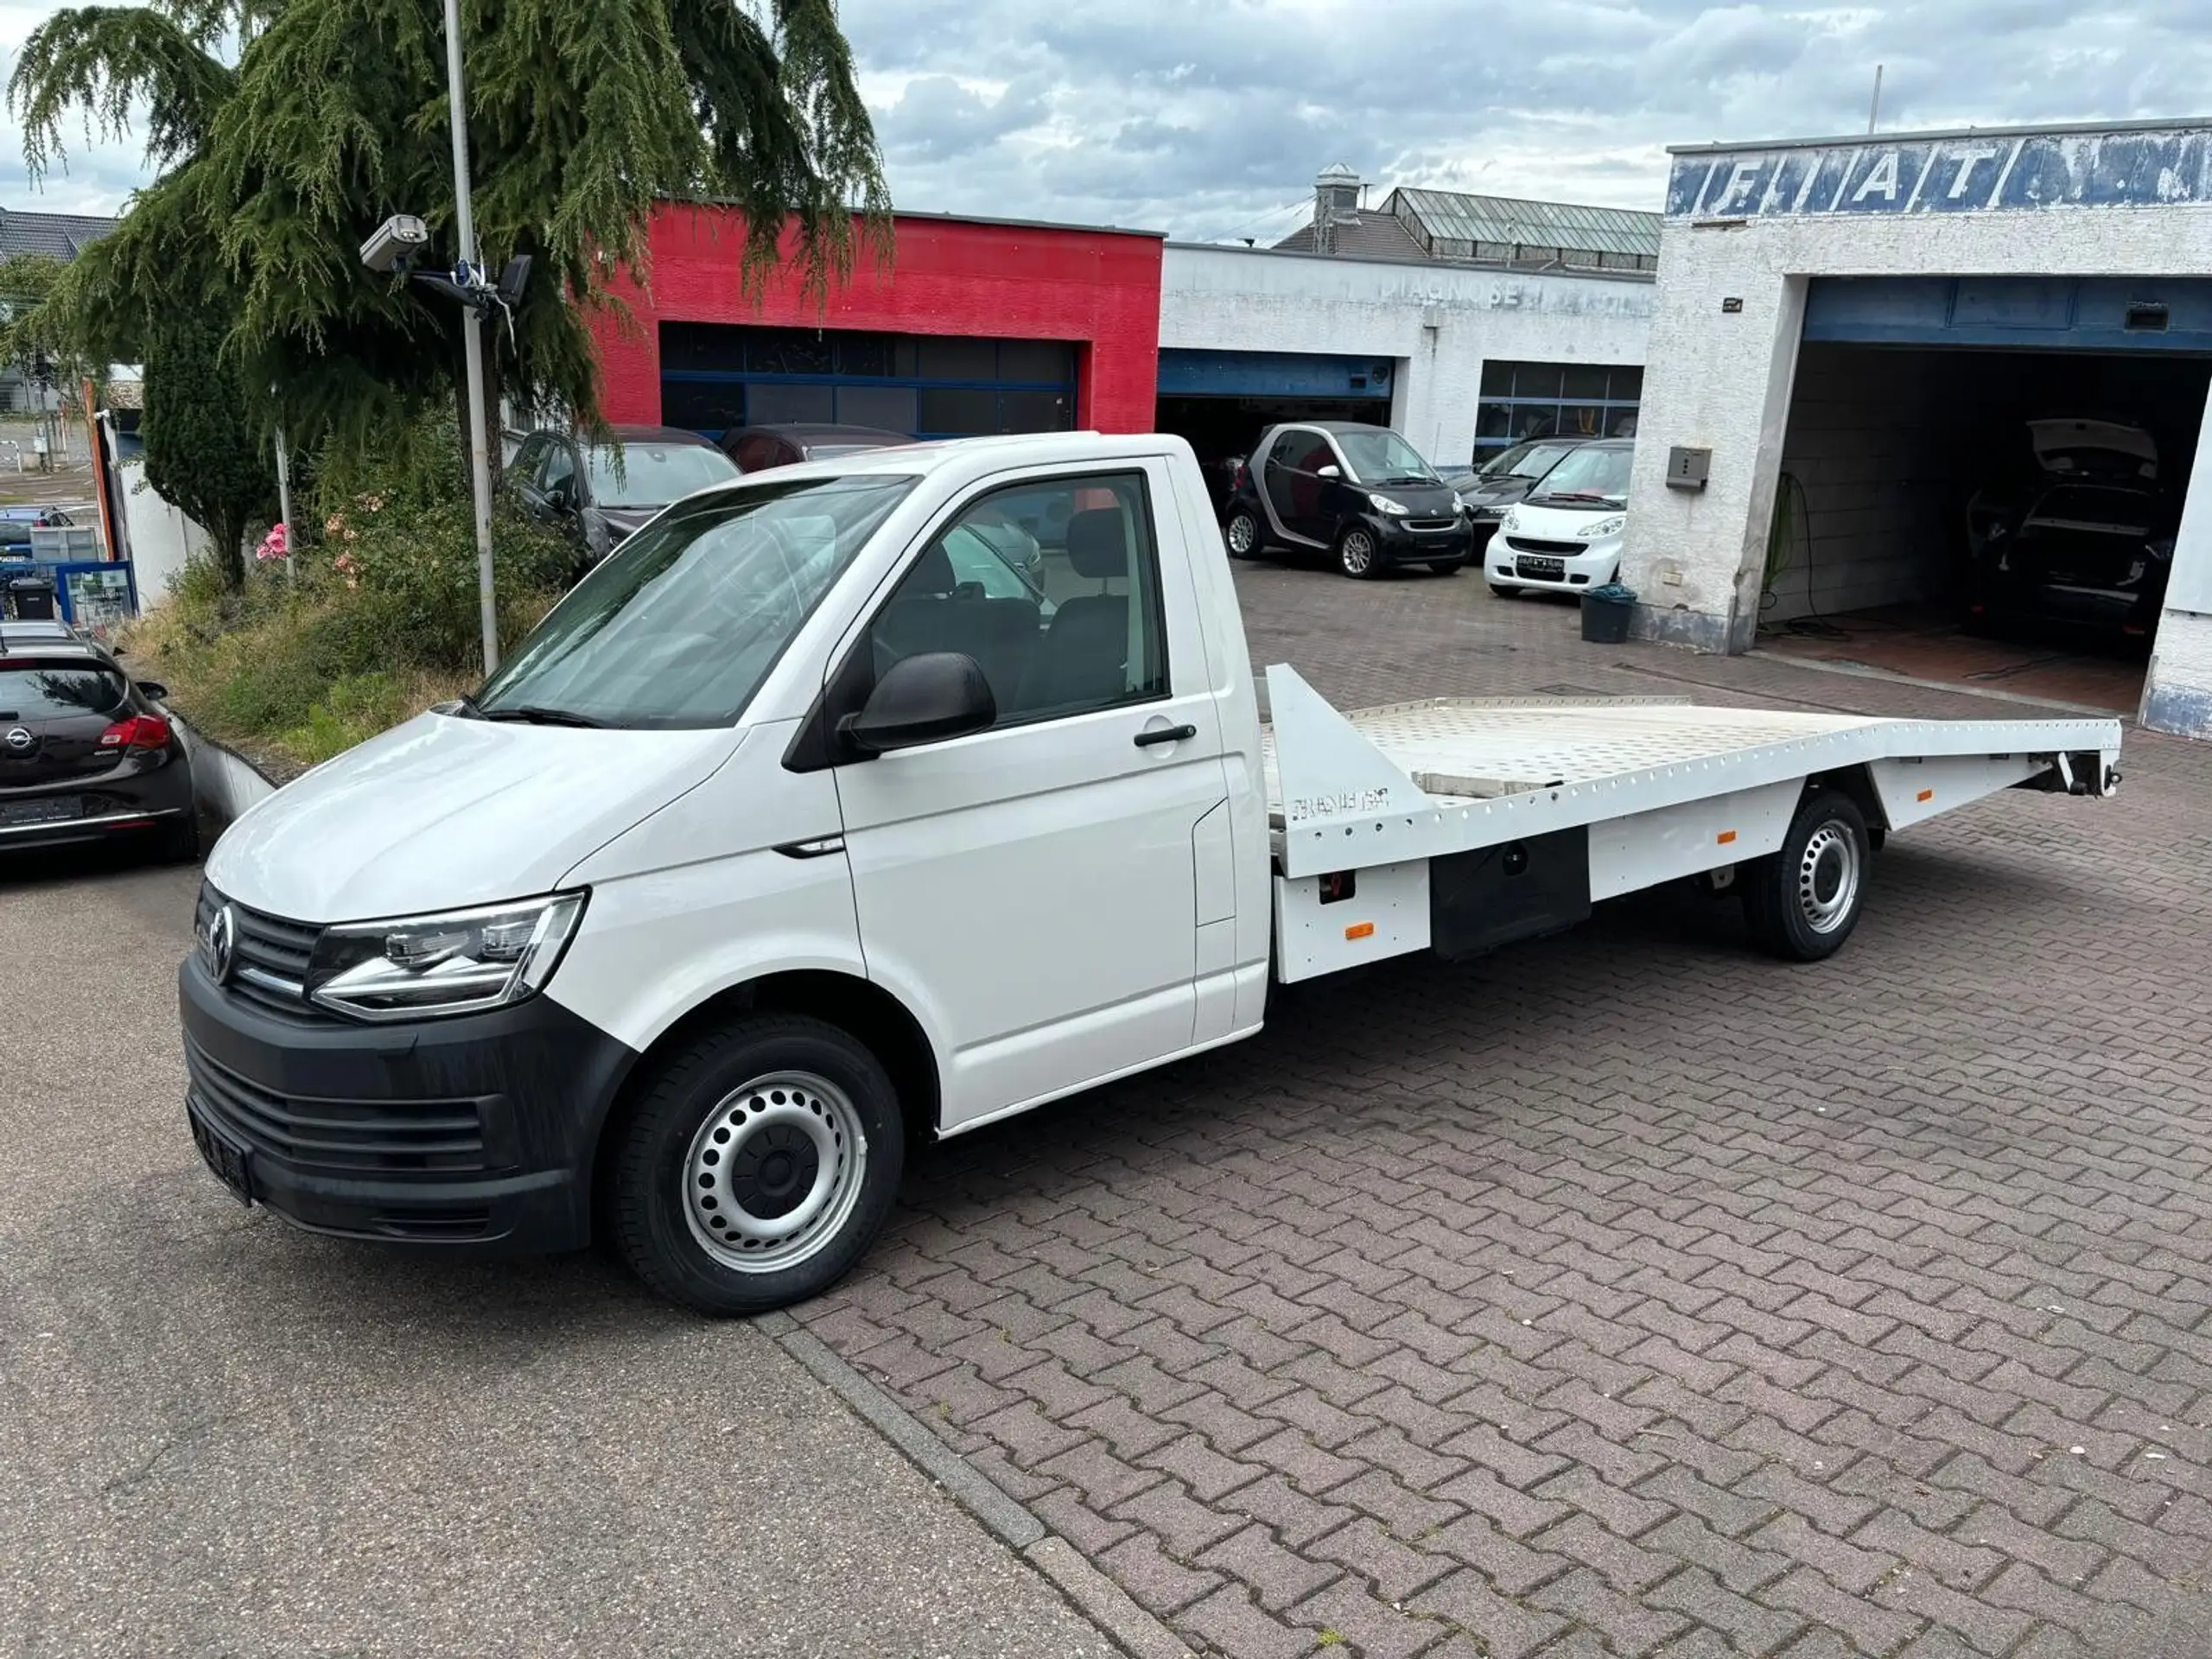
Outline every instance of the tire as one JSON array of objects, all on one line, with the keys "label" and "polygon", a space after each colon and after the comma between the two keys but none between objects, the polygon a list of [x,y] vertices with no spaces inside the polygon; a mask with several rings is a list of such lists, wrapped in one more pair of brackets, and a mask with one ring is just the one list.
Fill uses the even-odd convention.
[{"label": "tire", "polygon": [[612,1178],[613,1235],[624,1262],[656,1293],[706,1314],[753,1315],[790,1306],[828,1290],[857,1262],[880,1230],[899,1190],[906,1139],[895,1089],[874,1053],[841,1028],[807,1016],[770,1014],[744,1018],[703,1034],[654,1069],[622,1128]]},{"label": "tire", "polygon": [[1443,576],[1455,575],[1467,562],[1465,556],[1441,561],[1431,562],[1427,568],[1432,574]]},{"label": "tire", "polygon": [[1338,567],[1341,574],[1356,580],[1370,580],[1381,574],[1382,567],[1380,551],[1373,532],[1356,524],[1339,533],[1335,550]]},{"label": "tire", "polygon": [[1858,925],[1870,871],[1872,840],[1860,809],[1847,794],[1824,789],[1812,791],[1801,804],[1777,853],[1751,861],[1739,875],[1747,926],[1753,942],[1764,951],[1784,960],[1805,963],[1826,959],[1840,949]]},{"label": "tire", "polygon": [[186,864],[197,861],[200,855],[200,835],[196,810],[191,810],[180,818],[162,826],[158,832],[156,857],[162,863]]},{"label": "tire", "polygon": [[1224,526],[1224,543],[1230,557],[1246,559],[1257,557],[1263,550],[1262,530],[1256,517],[1248,511],[1237,510]]},{"label": "tire", "polygon": [[1492,582],[1489,583],[1490,590],[1494,595],[1501,599],[1517,599],[1523,590],[1517,587]]}]

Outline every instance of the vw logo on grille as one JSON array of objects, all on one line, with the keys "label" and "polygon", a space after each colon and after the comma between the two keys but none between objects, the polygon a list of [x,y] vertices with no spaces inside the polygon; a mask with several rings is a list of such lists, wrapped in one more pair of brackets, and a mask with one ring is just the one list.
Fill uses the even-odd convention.
[{"label": "vw logo on grille", "polygon": [[226,903],[211,918],[199,941],[202,963],[212,980],[219,986],[226,982],[232,969],[236,941],[236,922],[232,906]]},{"label": "vw logo on grille", "polygon": [[29,730],[21,726],[16,726],[6,731],[4,741],[10,751],[19,753],[29,751],[37,741]]}]

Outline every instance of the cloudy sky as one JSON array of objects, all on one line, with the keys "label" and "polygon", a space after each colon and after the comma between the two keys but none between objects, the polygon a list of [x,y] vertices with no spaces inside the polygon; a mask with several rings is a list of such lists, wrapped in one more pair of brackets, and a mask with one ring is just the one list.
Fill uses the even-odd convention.
[{"label": "cloudy sky", "polygon": [[[1276,238],[1301,223],[1314,172],[1343,160],[1378,186],[1408,183],[1639,207],[1659,205],[1665,143],[1860,131],[1877,62],[1885,64],[1882,121],[1889,128],[2212,114],[2212,41],[2204,0],[1924,0],[1916,3],[1708,7],[1681,0],[842,0],[899,207],[1147,227],[1197,239]],[[74,147],[68,173],[29,193],[14,123],[0,119],[0,205],[111,211],[139,177],[134,146]],[[0,2],[0,48],[12,52],[48,8]]]}]

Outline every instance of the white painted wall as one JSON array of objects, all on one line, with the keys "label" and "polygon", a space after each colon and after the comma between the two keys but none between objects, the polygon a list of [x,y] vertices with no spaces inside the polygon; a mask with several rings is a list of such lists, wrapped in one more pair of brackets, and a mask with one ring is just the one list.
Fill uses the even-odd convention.
[{"label": "white painted wall", "polygon": [[118,467],[124,505],[125,530],[142,612],[167,597],[171,581],[182,569],[188,556],[206,550],[209,540],[201,527],[145,483],[143,458],[133,458]]},{"label": "white painted wall", "polygon": [[[1702,222],[1672,215],[1663,223],[1656,303],[1644,382],[1622,579],[1641,594],[1637,633],[1712,650],[1747,650],[1758,620],[1768,530],[1795,379],[1806,286],[1810,276],[2162,276],[2212,270],[2212,202],[2148,207],[2050,207],[2037,212],[1963,212],[1913,216],[1807,216]],[[2212,736],[2212,647],[2195,645],[2200,632],[2212,635],[2212,614],[2181,626],[2170,651],[2163,627],[2145,706],[2145,723]],[[2212,565],[2212,472],[2199,456],[2176,560],[2176,593],[2194,587],[2193,566]],[[1712,449],[1709,487],[1694,494],[1665,487],[1667,449],[1679,444]]]},{"label": "white painted wall", "polygon": [[1170,243],[1164,252],[1160,343],[1163,348],[1366,355],[1395,360],[1391,423],[1440,468],[1463,465],[1471,454],[1483,363],[1486,360],[1643,365],[1656,296],[1647,276],[1529,273]]},{"label": "white painted wall", "polygon": [[1777,504],[1789,501],[1789,532],[1787,562],[1761,597],[1763,622],[1916,601],[1937,596],[1949,548],[1944,539],[1952,472],[1944,361],[1933,353],[1812,344],[1802,348],[1780,470],[1799,486],[1794,499],[1777,490]]}]

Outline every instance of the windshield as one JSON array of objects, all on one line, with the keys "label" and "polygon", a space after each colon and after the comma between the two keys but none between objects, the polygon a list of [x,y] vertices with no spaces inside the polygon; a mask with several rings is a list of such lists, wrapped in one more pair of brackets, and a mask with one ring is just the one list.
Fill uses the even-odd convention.
[{"label": "windshield", "polygon": [[1395,484],[1441,482],[1433,470],[1413,447],[1396,433],[1386,430],[1338,432],[1334,436],[1353,475],[1351,481],[1376,486]]},{"label": "windshield", "polygon": [[1533,503],[1622,505],[1626,499],[1633,451],[1630,448],[1591,444],[1571,450],[1543,479],[1541,490],[1530,498]]},{"label": "windshield", "polygon": [[1485,480],[1500,481],[1509,478],[1541,479],[1577,446],[1541,440],[1516,445],[1487,460],[1479,469],[1478,476]]},{"label": "windshield", "polygon": [[870,474],[792,480],[769,474],[753,486],[679,505],[626,542],[573,588],[480,693],[474,706],[486,717],[642,728],[694,728],[728,724],[739,715],[778,658],[865,543],[916,481],[912,477]]},{"label": "windshield", "polygon": [[742,476],[734,462],[718,448],[699,444],[634,442],[593,448],[587,452],[592,499],[597,505],[622,508],[664,505],[703,488]]}]

